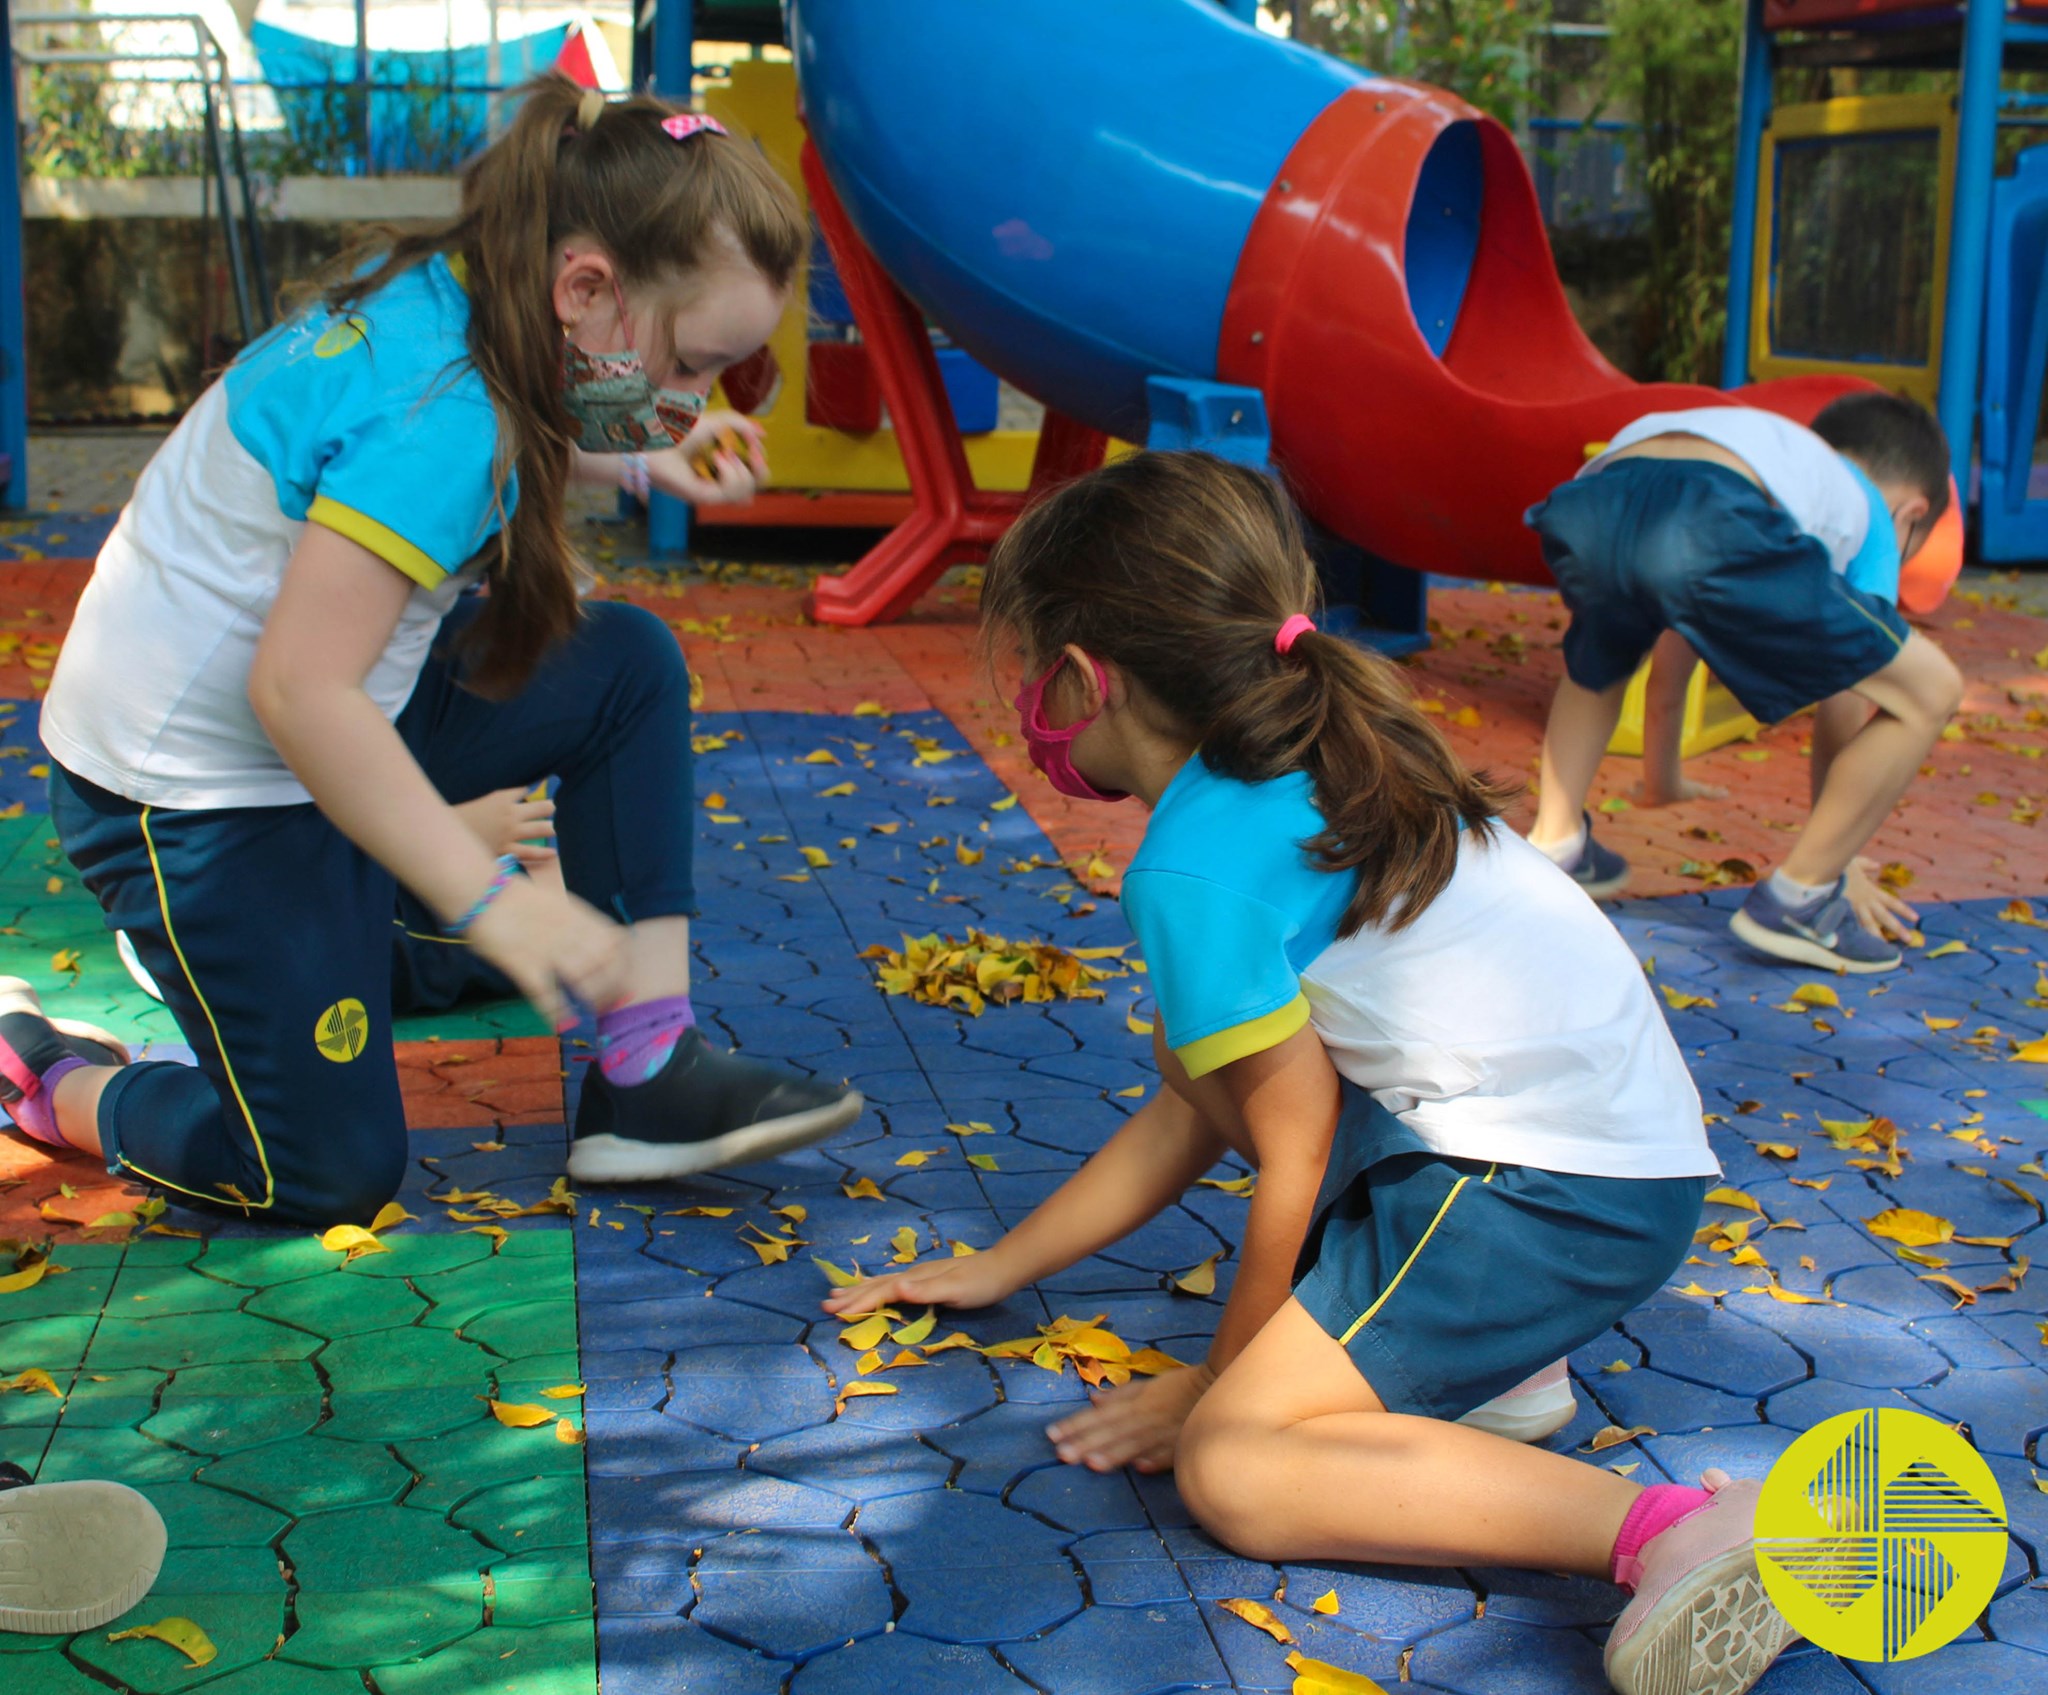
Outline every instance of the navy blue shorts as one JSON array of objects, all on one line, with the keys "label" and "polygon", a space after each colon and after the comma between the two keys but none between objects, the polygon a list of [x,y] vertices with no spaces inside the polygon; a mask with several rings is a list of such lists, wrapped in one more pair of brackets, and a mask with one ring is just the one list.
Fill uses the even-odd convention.
[{"label": "navy blue shorts", "polygon": [[1831,568],[1825,549],[1749,479],[1713,461],[1629,458],[1563,485],[1527,515],[1572,618],[1562,644],[1571,681],[1598,692],[1630,678],[1664,629],[1677,629],[1750,714],[1769,724],[1852,687],[1890,663],[1910,633],[1897,608],[1851,586]]},{"label": "navy blue shorts", "polygon": [[1665,1283],[1689,1251],[1711,1177],[1628,1179],[1564,1174],[1532,1167],[1447,1158],[1435,1153],[1365,1092],[1346,1082],[1334,1159],[1357,1171],[1319,1215],[1305,1246],[1295,1296],[1328,1334],[1339,1341],[1389,1412],[1456,1419],[1600,1335]]}]

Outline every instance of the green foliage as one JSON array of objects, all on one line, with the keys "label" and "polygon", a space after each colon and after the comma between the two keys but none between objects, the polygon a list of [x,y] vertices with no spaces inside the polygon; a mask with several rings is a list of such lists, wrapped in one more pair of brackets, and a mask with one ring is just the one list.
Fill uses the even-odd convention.
[{"label": "green foliage", "polygon": [[[1314,42],[1381,74],[1421,81],[1445,88],[1511,126],[1534,105],[1534,38],[1549,15],[1549,0],[1316,0]],[[1301,0],[1296,10],[1298,32],[1308,3]]]},{"label": "green foliage", "polygon": [[1635,134],[1649,203],[1650,270],[1645,308],[1652,335],[1650,356],[1654,374],[1667,380],[1717,382],[1727,317],[1726,282],[1731,232],[1742,0],[1609,0],[1611,105],[1639,120]]}]

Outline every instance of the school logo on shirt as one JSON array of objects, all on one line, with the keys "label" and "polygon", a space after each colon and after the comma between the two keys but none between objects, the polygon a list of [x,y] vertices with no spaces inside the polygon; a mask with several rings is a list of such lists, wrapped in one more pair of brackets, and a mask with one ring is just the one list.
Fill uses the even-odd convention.
[{"label": "school logo on shirt", "polygon": [[316,357],[323,359],[333,358],[349,352],[366,341],[369,327],[367,320],[357,315],[350,314],[337,319],[318,337],[313,350]]},{"label": "school logo on shirt", "polygon": [[336,1063],[350,1063],[363,1052],[368,1039],[369,1021],[365,1007],[358,999],[342,999],[325,1010],[316,1021],[314,1039],[319,1052],[327,1059]]},{"label": "school logo on shirt", "polygon": [[1806,1433],[1776,1462],[1762,1486],[1756,1518],[1758,1565],[1766,1590],[1788,1623],[1818,1647],[1845,1658],[1882,1662],[1917,1658],[1951,1642],[1976,1620],[1991,1600],[2004,1566],[2008,1542],[2006,1509],[1997,1482],[1974,1448],[1952,1428],[1916,1411],[1886,1408],[1837,1415]]}]

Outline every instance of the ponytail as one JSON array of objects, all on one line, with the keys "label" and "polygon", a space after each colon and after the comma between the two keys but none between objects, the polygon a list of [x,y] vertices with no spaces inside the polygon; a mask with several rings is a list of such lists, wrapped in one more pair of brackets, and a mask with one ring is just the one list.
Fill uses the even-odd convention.
[{"label": "ponytail", "polygon": [[[466,685],[498,699],[520,688],[550,647],[573,632],[580,616],[578,593],[590,578],[567,533],[563,509],[577,432],[561,397],[563,332],[552,305],[554,248],[567,235],[587,235],[609,254],[626,284],[656,283],[706,263],[715,244],[727,243],[778,291],[789,287],[808,236],[796,196],[749,140],[708,132],[681,145],[660,127],[676,108],[646,96],[615,102],[549,72],[519,90],[517,112],[506,132],[463,170],[460,212],[443,223],[407,233],[385,232],[337,265],[340,278],[323,293],[330,310],[348,311],[406,270],[439,254],[462,260],[470,303],[467,356],[490,396],[497,421],[501,528],[485,569],[490,596],[466,635]],[[518,498],[505,515],[502,494],[516,473]]]},{"label": "ponytail", "polygon": [[1299,634],[1284,655],[1274,645],[1282,623],[1320,600],[1297,512],[1272,478],[1202,453],[1140,453],[1080,478],[1028,511],[996,546],[983,588],[984,643],[1007,630],[1041,663],[1070,643],[1118,665],[1144,689],[1215,771],[1250,783],[1300,771],[1309,774],[1325,828],[1302,845],[1322,869],[1359,878],[1340,928],[1346,936],[1371,923],[1397,931],[1422,914],[1455,871],[1461,826],[1487,838],[1512,791],[1465,767],[1390,661],[1320,630]]}]

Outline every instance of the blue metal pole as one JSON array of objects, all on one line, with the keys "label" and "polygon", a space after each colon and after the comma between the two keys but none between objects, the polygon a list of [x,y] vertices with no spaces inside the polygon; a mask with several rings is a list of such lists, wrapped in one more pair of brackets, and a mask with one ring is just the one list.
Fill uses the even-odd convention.
[{"label": "blue metal pole", "polygon": [[[652,92],[685,105],[691,100],[693,71],[692,0],[657,0],[652,33],[651,56]],[[657,491],[650,494],[647,517],[650,554],[658,558],[681,557],[689,552],[691,510],[687,503]]]},{"label": "blue metal pole", "polygon": [[1746,0],[1739,80],[1738,130],[1734,171],[1734,189],[1721,382],[1724,388],[1740,387],[1748,381],[1752,329],[1752,305],[1757,261],[1755,225],[1761,185],[1762,143],[1772,106],[1773,47],[1763,22],[1764,0]]},{"label": "blue metal pole", "polygon": [[1993,169],[2005,26],[2005,0],[1968,0],[1958,108],[1958,133],[1937,413],[1950,442],[1953,473],[1965,499],[1969,499],[1986,301]]},{"label": "blue metal pole", "polygon": [[16,86],[11,48],[11,8],[7,0],[0,0],[0,41],[10,46],[5,76],[0,76],[0,129],[4,129],[4,150],[0,150],[0,456],[4,456],[4,470],[0,470],[0,506],[14,511],[26,507],[28,498],[26,365],[25,360],[24,230],[20,186],[19,127],[16,106]]}]

